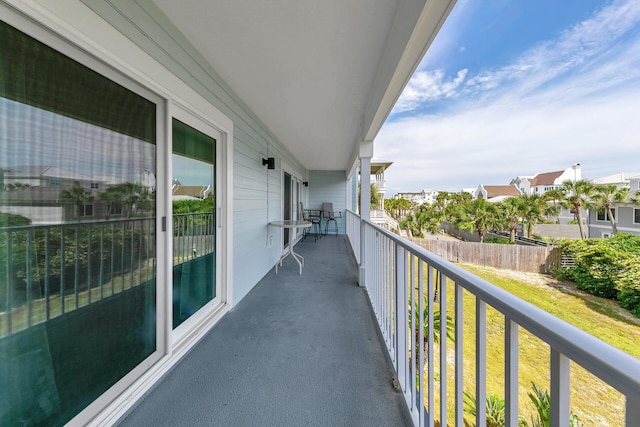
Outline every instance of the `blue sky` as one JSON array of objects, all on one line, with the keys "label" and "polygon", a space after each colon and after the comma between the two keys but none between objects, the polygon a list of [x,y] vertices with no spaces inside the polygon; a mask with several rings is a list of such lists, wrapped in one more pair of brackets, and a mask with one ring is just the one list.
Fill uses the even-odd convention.
[{"label": "blue sky", "polygon": [[575,163],[581,163],[583,179],[592,179],[620,172],[640,172],[640,0],[595,1],[591,0],[459,0],[401,96],[375,141],[375,158],[395,162],[385,173],[388,198],[397,192],[427,189],[455,191],[484,184],[507,184],[516,176],[563,170]]}]

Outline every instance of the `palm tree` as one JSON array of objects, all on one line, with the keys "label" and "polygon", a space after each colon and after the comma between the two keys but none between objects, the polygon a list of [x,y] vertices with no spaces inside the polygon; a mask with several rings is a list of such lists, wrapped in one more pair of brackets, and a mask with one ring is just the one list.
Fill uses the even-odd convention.
[{"label": "palm tree", "polygon": [[484,236],[489,229],[493,228],[497,221],[497,211],[495,205],[483,199],[476,199],[461,205],[460,215],[454,220],[454,225],[458,228],[464,230],[477,231],[481,243],[484,242]]},{"label": "palm tree", "polygon": [[83,188],[79,186],[75,186],[65,190],[61,191],[59,195],[59,199],[62,203],[66,203],[73,204],[75,208],[75,213],[76,219],[80,220],[80,214],[82,211],[85,204],[92,201],[94,197],[92,192]]},{"label": "palm tree", "polygon": [[563,205],[573,210],[574,218],[578,224],[581,238],[582,239],[586,238],[581,212],[582,208],[588,208],[591,206],[590,202],[590,198],[594,191],[593,189],[593,185],[587,181],[582,180],[578,181],[565,181],[561,190],[563,191],[564,195]]},{"label": "palm tree", "polygon": [[521,219],[524,215],[526,211],[524,202],[522,197],[511,197],[497,205],[499,216],[502,221],[504,226],[509,230],[509,240],[511,243],[515,242],[516,232]]},{"label": "palm tree", "polygon": [[544,193],[543,198],[547,201],[553,203],[544,209],[544,215],[555,218],[555,224],[559,223],[559,216],[561,209],[559,204],[564,198],[564,194],[562,190],[558,189],[554,189],[548,191]]},{"label": "palm tree", "polygon": [[527,237],[530,238],[534,227],[545,220],[543,213],[545,210],[546,202],[543,197],[536,195],[522,195],[520,197],[524,206],[524,210],[522,218],[527,234]]},{"label": "palm tree", "polygon": [[614,215],[612,209],[612,205],[617,202],[623,202],[627,200],[629,189],[625,187],[619,188],[612,184],[607,185],[599,185],[595,186],[595,192],[592,197],[592,199],[595,203],[595,207],[600,211],[605,211],[611,224],[612,230],[612,234],[617,234],[617,227]]}]

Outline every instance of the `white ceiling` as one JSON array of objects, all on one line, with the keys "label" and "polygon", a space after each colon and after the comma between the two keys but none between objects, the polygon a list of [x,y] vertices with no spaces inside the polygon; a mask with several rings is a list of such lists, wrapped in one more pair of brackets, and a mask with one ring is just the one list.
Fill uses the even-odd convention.
[{"label": "white ceiling", "polygon": [[[394,102],[456,0],[430,0],[427,4],[422,1],[392,0],[153,0],[157,5],[264,124],[308,170],[348,170],[355,158],[359,142],[377,133]],[[424,40],[418,39],[419,34],[424,34]]]}]

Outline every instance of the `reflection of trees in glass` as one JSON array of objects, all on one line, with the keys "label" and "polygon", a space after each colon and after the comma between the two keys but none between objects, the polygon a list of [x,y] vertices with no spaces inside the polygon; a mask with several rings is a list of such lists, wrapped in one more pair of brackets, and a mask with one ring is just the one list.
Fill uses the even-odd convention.
[{"label": "reflection of trees in glass", "polygon": [[79,220],[84,205],[93,201],[94,197],[92,192],[83,188],[79,186],[74,186],[74,187],[61,191],[59,195],[59,200],[63,203],[67,203],[75,205],[75,218]]},{"label": "reflection of trees in glass", "polygon": [[[49,295],[81,291],[108,283],[111,290],[124,289],[141,283],[149,278],[149,262],[155,255],[153,249],[153,218],[142,218],[134,220],[122,220],[111,223],[77,223],[66,225],[23,227],[0,231],[0,277],[8,280],[0,280],[0,307],[7,307],[7,283],[11,284],[11,306],[15,307],[25,303],[29,286],[32,299],[43,297],[47,286]],[[0,214],[0,226],[12,227],[29,225],[29,218],[8,214]]]},{"label": "reflection of trees in glass", "polygon": [[121,207],[125,216],[129,218],[145,212],[152,211],[154,204],[155,193],[150,193],[146,191],[145,187],[140,184],[129,182],[115,185],[108,188],[98,196],[100,199],[108,202],[107,215],[107,219],[113,214],[116,207]]}]

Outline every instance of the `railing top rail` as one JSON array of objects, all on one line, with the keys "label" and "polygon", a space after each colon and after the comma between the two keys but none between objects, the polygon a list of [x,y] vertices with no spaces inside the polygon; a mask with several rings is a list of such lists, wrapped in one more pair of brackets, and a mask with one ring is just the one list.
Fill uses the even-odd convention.
[{"label": "railing top rail", "polygon": [[104,219],[102,220],[78,221],[52,224],[41,224],[17,226],[0,227],[0,231],[22,231],[34,229],[61,228],[65,228],[77,226],[94,225],[101,225],[137,221],[155,220],[155,217],[132,217],[130,218]]},{"label": "railing top rail", "polygon": [[533,305],[448,261],[366,220],[361,220],[376,231],[436,269],[518,324],[534,334],[570,359],[582,366],[626,395],[640,402],[640,360]]}]

